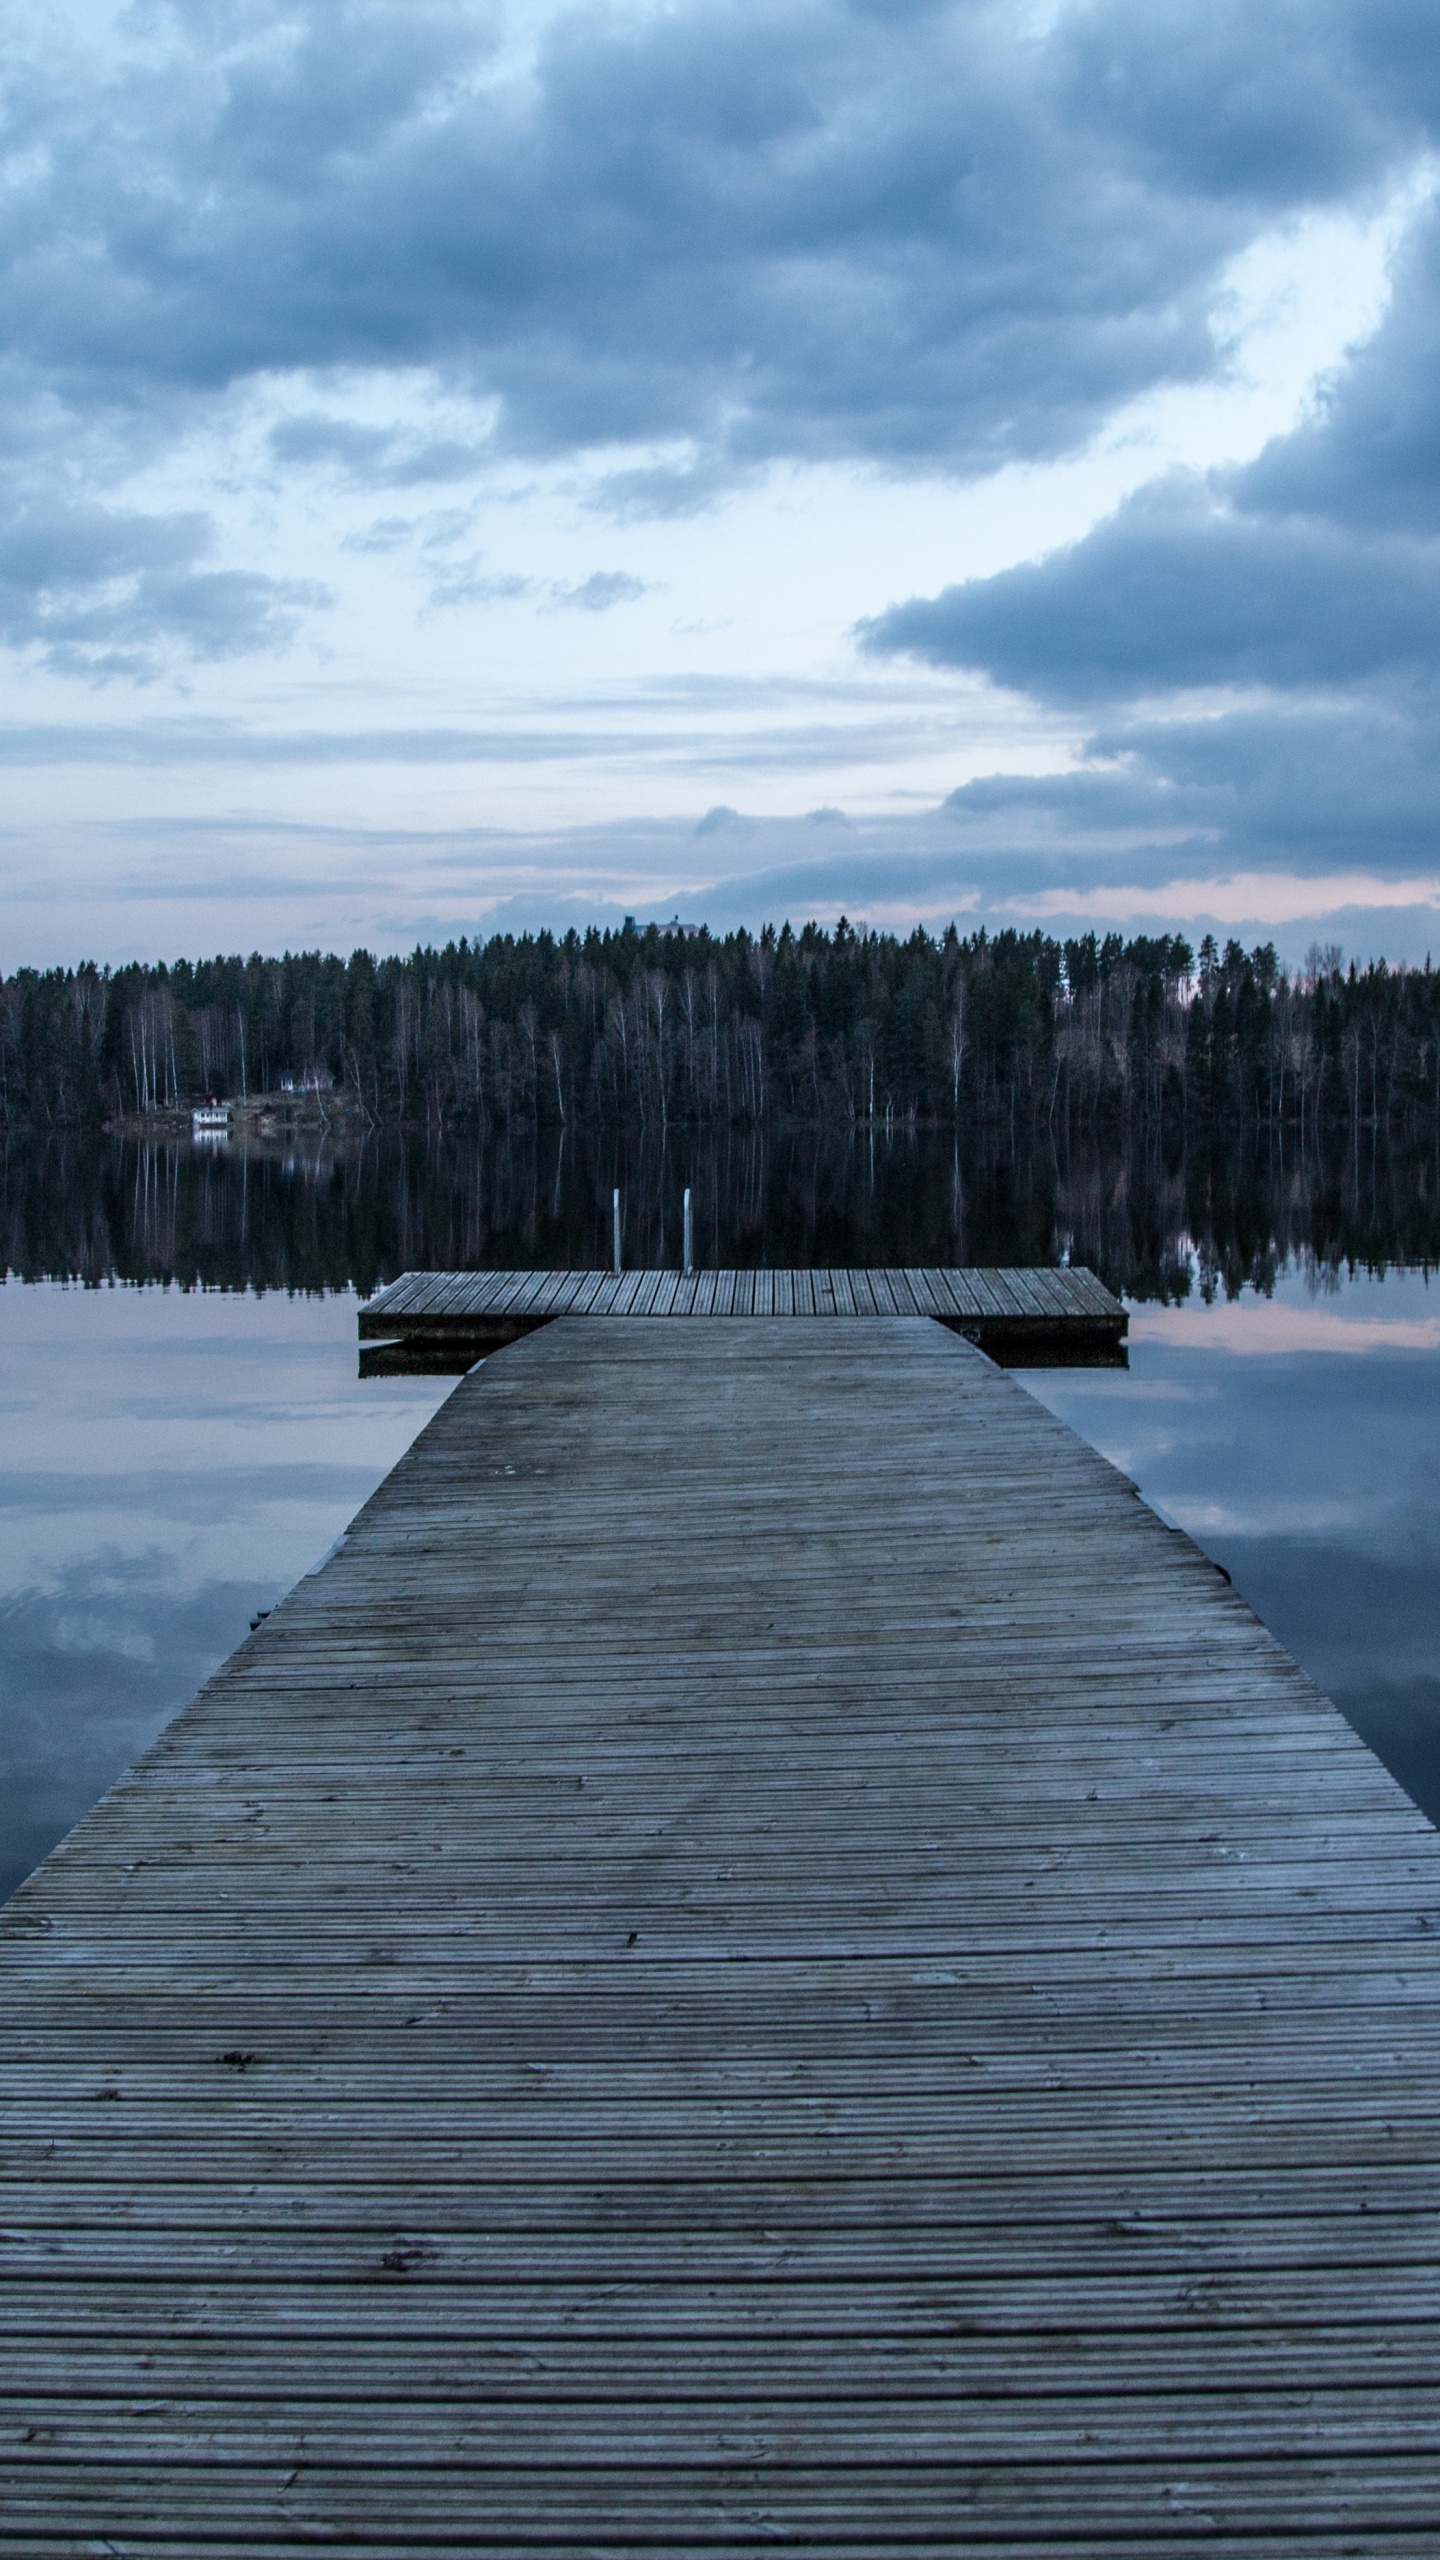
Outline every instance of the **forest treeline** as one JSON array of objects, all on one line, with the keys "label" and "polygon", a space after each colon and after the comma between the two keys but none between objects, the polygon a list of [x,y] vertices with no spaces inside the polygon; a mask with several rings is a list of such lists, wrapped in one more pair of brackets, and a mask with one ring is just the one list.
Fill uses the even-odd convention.
[{"label": "forest treeline", "polygon": [[1338,952],[1316,952],[1298,974],[1281,969],[1273,946],[1191,945],[1176,936],[1057,939],[1019,932],[894,936],[855,929],[767,928],[758,936],[646,927],[458,942],[396,958],[318,954],[18,972],[0,980],[0,1120],[14,1128],[78,1130],[177,1107],[207,1094],[241,1098],[306,1083],[385,1125],[732,1127],[780,1119],[820,1126],[949,1125],[1003,1130],[1224,1132],[1365,1125],[1440,1140],[1440,969],[1341,966]]}]

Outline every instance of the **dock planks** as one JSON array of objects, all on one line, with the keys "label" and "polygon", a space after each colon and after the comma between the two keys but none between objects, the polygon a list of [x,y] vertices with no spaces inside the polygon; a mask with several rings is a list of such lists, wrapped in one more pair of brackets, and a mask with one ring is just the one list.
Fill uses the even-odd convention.
[{"label": "dock planks", "polygon": [[4,2180],[0,2344],[0,2554],[254,2555],[755,2552],[1024,2556],[1434,2554],[1440,2441],[1440,1842],[1201,1554],[1024,1391],[935,1324],[788,1317],[703,1325],[565,1318],[461,1384],[353,1527],[5,1909],[0,1949]]},{"label": "dock planks", "polygon": [[407,1272],[378,1292],[359,1312],[363,1370],[369,1375],[419,1366],[455,1372],[564,1314],[652,1317],[912,1316],[933,1319],[958,1332],[1003,1365],[1124,1365],[1128,1314],[1092,1272],[1079,1265],[1049,1269],[727,1269],[686,1274],[668,1270],[519,1272]]}]

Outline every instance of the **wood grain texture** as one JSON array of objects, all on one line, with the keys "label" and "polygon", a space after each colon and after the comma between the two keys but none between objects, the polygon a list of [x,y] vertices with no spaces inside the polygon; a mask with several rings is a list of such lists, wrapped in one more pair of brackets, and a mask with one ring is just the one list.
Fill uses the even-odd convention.
[{"label": "wood grain texture", "polygon": [[1003,1365],[1123,1365],[1127,1312],[1088,1268],[1025,1269],[721,1270],[685,1275],[672,1271],[586,1272],[407,1272],[369,1300],[359,1313],[360,1339],[386,1348],[363,1355],[367,1372],[443,1361],[447,1349],[464,1366],[562,1315],[698,1318],[926,1316],[958,1332]]},{"label": "wood grain texture", "polygon": [[1432,2555],[1440,2524],[1440,1844],[1422,1817],[1195,1548],[1019,1387],[936,1323],[820,1312],[697,1323],[564,1315],[463,1382],[353,1525],[0,1916],[0,2554],[256,2555],[753,2552],[1110,2560],[1110,2555]]}]

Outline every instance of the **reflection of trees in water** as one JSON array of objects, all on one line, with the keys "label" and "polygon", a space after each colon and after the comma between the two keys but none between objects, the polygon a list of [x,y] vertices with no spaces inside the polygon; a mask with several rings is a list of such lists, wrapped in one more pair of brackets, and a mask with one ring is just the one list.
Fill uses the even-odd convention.
[{"label": "reflection of trees in water", "polygon": [[11,1144],[0,1159],[0,1219],[8,1268],[25,1277],[168,1279],[207,1285],[369,1290],[406,1267],[607,1266],[612,1187],[622,1190],[626,1263],[671,1266],[679,1261],[683,1191],[693,1191],[697,1259],[703,1264],[1026,1264],[1070,1256],[1137,1297],[1185,1295],[1195,1254],[1204,1291],[1266,1285],[1287,1257],[1319,1265],[1440,1262],[1440,1190],[1434,1153],[1402,1154],[1376,1140],[1303,1151],[1277,1142],[1167,1151],[1157,1140],[1138,1146],[960,1143],[948,1131],[792,1128],[762,1124],[718,1131],[423,1135],[383,1129],[345,1151],[289,1151],[53,1139]]}]

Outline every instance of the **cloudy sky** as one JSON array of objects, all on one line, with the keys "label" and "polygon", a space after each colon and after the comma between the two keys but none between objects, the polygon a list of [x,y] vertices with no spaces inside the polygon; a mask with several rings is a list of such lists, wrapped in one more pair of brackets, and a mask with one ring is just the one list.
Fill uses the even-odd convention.
[{"label": "cloudy sky", "polygon": [[1440,13],[1424,0],[692,0],[555,9],[542,0],[26,0],[0,17],[0,963],[416,939],[625,913],[758,923],[769,916],[1183,928],[1419,959],[1440,940]]}]

